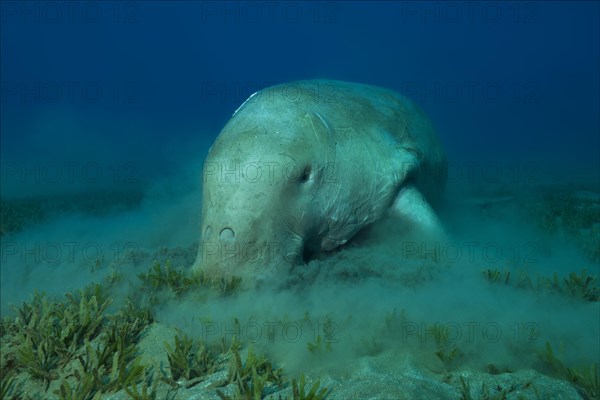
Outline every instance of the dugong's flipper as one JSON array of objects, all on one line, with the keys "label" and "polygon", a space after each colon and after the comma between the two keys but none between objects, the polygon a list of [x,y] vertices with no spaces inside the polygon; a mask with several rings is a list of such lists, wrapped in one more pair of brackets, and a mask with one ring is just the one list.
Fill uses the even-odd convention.
[{"label": "dugong's flipper", "polygon": [[440,239],[446,237],[443,227],[434,211],[420,192],[413,186],[409,185],[401,189],[397,195],[390,210],[390,215],[403,221],[412,228],[416,228],[420,232],[425,234],[431,238],[436,238]]}]

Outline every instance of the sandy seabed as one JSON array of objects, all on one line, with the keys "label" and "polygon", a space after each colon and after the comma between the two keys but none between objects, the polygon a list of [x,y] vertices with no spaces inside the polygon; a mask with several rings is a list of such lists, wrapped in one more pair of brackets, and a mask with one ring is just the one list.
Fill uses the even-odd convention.
[{"label": "sandy seabed", "polygon": [[[600,195],[597,184],[521,186],[454,197],[439,211],[451,238],[444,242],[424,242],[390,220],[373,227],[340,250],[320,257],[290,272],[285,281],[251,290],[237,290],[235,282],[203,280],[189,271],[197,250],[199,193],[171,196],[126,193],[106,193],[2,200],[1,347],[2,394],[4,398],[23,399],[53,398],[124,399],[148,386],[147,398],[198,399],[246,398],[300,398],[300,377],[306,377],[305,388],[333,399],[595,399],[599,398],[600,320],[599,294],[600,230]],[[121,332],[126,339],[119,345],[113,332]]]}]

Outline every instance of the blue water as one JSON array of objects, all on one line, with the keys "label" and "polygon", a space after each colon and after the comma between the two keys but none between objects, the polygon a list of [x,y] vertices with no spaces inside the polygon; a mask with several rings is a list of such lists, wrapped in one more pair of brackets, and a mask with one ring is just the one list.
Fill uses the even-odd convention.
[{"label": "blue water", "polygon": [[[2,6],[2,161],[28,162],[15,168],[21,170],[40,162],[78,161],[84,169],[86,160],[121,165],[131,162],[137,164],[136,177],[144,181],[172,168],[183,149],[186,156],[203,158],[208,146],[236,108],[249,94],[268,85],[301,79],[326,78],[374,84],[405,92],[421,105],[435,122],[451,161],[535,162],[545,168],[573,169],[579,172],[597,172],[599,156],[599,35],[597,2],[455,3],[386,2],[382,3],[288,2],[270,6],[260,3],[181,2],[176,4],[153,2],[80,4],[73,6],[39,3],[4,2]],[[37,191],[33,185],[22,185],[6,167],[3,174],[6,195]]]}]

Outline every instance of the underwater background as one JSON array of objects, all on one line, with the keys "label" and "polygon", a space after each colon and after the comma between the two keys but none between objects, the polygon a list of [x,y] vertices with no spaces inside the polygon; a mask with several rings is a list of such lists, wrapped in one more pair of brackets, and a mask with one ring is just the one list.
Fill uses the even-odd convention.
[{"label": "underwater background", "polygon": [[[258,388],[258,397],[302,398],[298,386],[333,399],[599,399],[600,317],[598,279],[600,270],[600,3],[596,2],[158,2],[2,2],[0,39],[1,225],[0,311],[2,318],[0,395],[9,398],[141,398],[144,385],[159,398],[240,398]],[[402,232],[387,221],[358,242],[309,264],[290,290],[237,291],[236,281],[208,282],[190,273],[200,235],[201,171],[209,147],[238,106],[255,91],[278,83],[317,78],[365,83],[393,89],[412,98],[434,122],[449,162],[446,197],[438,212],[453,241],[436,245],[402,241]]]}]

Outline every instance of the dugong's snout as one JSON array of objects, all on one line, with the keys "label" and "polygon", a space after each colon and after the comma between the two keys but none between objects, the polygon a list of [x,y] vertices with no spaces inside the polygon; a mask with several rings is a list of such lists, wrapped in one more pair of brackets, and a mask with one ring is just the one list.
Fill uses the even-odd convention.
[{"label": "dugong's snout", "polygon": [[[213,219],[202,223],[200,244],[194,268],[210,276],[216,277],[221,276],[254,276],[266,274],[287,268],[299,262],[299,257],[302,253],[302,243],[298,240],[284,240],[273,235],[272,231],[264,226],[257,226],[253,223],[239,224],[219,223]],[[269,231],[271,237],[265,238],[260,234]]]}]

